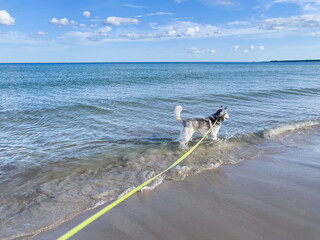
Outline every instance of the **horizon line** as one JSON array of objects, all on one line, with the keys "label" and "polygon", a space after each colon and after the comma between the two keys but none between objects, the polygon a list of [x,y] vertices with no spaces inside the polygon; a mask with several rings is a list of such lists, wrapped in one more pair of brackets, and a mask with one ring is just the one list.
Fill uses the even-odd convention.
[{"label": "horizon line", "polygon": [[106,63],[111,63],[109,64],[118,63],[123,63],[127,64],[132,63],[264,63],[285,62],[320,62],[320,59],[294,59],[292,60],[275,60],[255,61],[127,61],[129,62],[121,61],[90,61],[86,62],[86,61],[81,62],[83,61],[76,62],[78,61],[72,62],[0,62],[0,64],[85,64]]}]

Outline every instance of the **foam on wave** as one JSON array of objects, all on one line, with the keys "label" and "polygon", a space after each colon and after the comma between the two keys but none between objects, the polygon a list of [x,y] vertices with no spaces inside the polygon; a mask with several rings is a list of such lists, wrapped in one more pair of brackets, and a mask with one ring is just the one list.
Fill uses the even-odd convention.
[{"label": "foam on wave", "polygon": [[284,125],[274,128],[263,131],[263,137],[268,139],[274,137],[286,135],[296,131],[303,130],[307,130],[318,125],[320,125],[320,119],[316,120],[302,121],[290,124]]}]

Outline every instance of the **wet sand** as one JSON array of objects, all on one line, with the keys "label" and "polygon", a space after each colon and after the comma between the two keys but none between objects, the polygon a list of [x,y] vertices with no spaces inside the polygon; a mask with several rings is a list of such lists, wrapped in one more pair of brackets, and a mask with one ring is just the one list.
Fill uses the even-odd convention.
[{"label": "wet sand", "polygon": [[[320,238],[320,132],[319,128],[311,134],[294,138],[284,145],[276,143],[272,150],[255,159],[247,160],[232,166],[225,166],[196,175],[187,177],[184,181],[166,181],[154,190],[141,192],[133,196],[113,209],[79,232],[70,239],[84,240],[105,239],[119,240],[130,239],[187,239],[262,240],[316,240]],[[54,229],[38,235],[35,239],[56,239],[75,226],[98,209],[84,213]]]}]

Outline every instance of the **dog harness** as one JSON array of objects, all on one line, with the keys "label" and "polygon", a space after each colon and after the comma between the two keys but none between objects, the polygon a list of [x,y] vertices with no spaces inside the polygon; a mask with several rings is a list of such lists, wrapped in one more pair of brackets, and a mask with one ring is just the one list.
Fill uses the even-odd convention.
[{"label": "dog harness", "polygon": [[210,129],[215,121],[216,121],[216,125],[220,125],[219,126],[221,125],[219,118],[211,116],[209,117],[208,118]]}]

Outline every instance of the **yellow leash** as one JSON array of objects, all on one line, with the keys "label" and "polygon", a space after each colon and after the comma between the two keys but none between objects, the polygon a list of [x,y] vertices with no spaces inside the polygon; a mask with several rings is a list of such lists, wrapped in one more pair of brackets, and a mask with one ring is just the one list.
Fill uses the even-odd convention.
[{"label": "yellow leash", "polygon": [[64,240],[68,239],[79,231],[110,210],[114,207],[119,204],[142,188],[147,185],[166,172],[178,164],[183,160],[190,154],[193,152],[209,133],[215,125],[217,121],[218,120],[216,120],[209,130],[206,133],[199,142],[186,153],[170,166],[166,169],[157,175],[150,179],[145,182],[128,193],[114,202],[104,208],[92,216],[81,223],[59,238],[58,240]]}]

